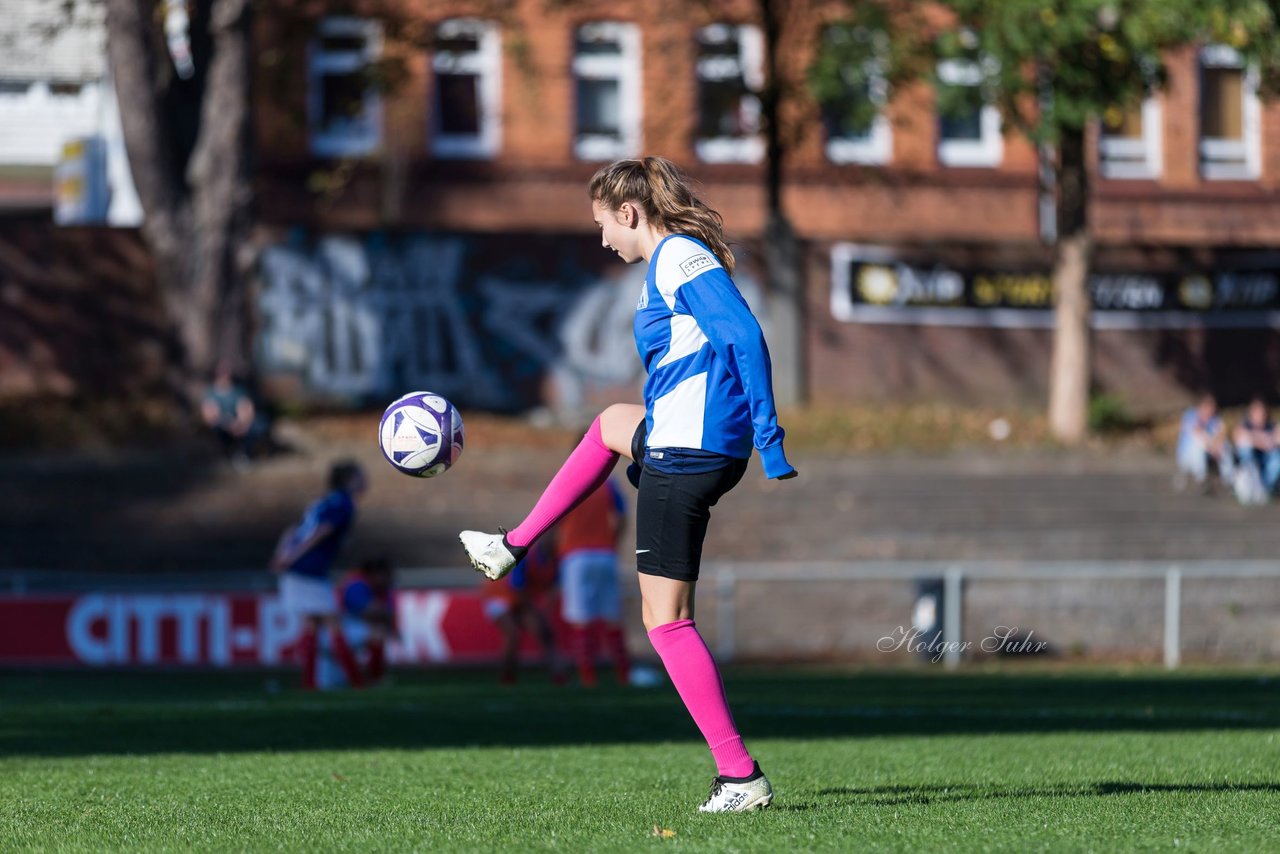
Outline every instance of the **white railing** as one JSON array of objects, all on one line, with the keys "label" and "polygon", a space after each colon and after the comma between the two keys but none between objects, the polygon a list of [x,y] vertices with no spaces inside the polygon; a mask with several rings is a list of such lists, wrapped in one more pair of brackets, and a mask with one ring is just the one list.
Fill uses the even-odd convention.
[{"label": "white railing", "polygon": [[964,647],[962,618],[965,582],[969,580],[1024,581],[1103,581],[1164,580],[1163,659],[1166,668],[1176,669],[1181,662],[1181,616],[1182,583],[1184,579],[1280,579],[1280,561],[1170,561],[1148,562],[1076,561],[1023,561],[1003,562],[981,561],[875,561],[851,563],[744,563],[718,562],[703,565],[704,586],[714,586],[717,612],[716,655],[722,661],[730,661],[736,656],[735,617],[737,587],[740,583],[897,581],[914,582],[924,579],[942,579],[944,584],[941,646],[945,667],[954,668],[960,664]]},{"label": "white railing", "polygon": [[[1184,580],[1221,580],[1280,579],[1280,561],[1228,560],[1222,561],[876,561],[852,562],[707,562],[702,567],[702,588],[712,591],[716,622],[713,638],[717,658],[726,663],[736,656],[735,627],[737,591],[740,584],[889,581],[914,584],[923,580],[943,580],[942,659],[947,668],[956,668],[963,658],[963,618],[966,581],[1049,582],[1074,581],[1163,581],[1163,662],[1168,669],[1181,664],[1182,588]],[[97,591],[272,590],[276,579],[265,570],[164,574],[75,573],[33,570],[0,570],[0,595],[37,596],[42,592]],[[461,588],[477,586],[480,577],[471,569],[452,566],[435,568],[404,568],[397,570],[397,583],[404,588]],[[623,584],[624,598],[633,599],[638,595],[634,584]]]}]

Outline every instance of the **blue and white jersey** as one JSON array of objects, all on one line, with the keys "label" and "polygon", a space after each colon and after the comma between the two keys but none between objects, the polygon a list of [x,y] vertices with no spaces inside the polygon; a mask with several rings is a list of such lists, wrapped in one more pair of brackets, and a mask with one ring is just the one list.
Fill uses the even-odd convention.
[{"label": "blue and white jersey", "polygon": [[759,451],[766,476],[772,478],[791,471],[782,449],[784,431],[778,426],[772,389],[771,364],[761,327],[727,272],[706,244],[685,235],[672,235],[662,240],[651,257],[634,324],[637,347],[648,374],[644,389],[649,449],[675,448],[699,450],[741,459],[749,457],[753,446]]}]

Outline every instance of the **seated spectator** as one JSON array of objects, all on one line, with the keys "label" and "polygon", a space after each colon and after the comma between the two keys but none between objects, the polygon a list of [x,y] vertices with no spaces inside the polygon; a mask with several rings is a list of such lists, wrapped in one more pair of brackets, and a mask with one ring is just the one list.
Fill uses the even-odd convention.
[{"label": "seated spectator", "polygon": [[253,455],[259,441],[265,433],[265,423],[247,390],[234,381],[229,365],[219,362],[211,383],[204,395],[200,410],[203,421],[215,434],[225,455],[238,467],[246,464]]},{"label": "seated spectator", "polygon": [[1250,400],[1243,419],[1234,432],[1234,441],[1241,468],[1255,472],[1260,479],[1266,496],[1274,495],[1277,483],[1280,479],[1280,432],[1270,417],[1266,403],[1259,395]]},{"label": "seated spectator", "polygon": [[1233,476],[1233,459],[1225,428],[1217,412],[1217,402],[1211,394],[1205,394],[1195,406],[1188,408],[1182,416],[1176,450],[1176,458],[1181,484],[1187,477],[1203,490],[1207,489],[1209,469],[1212,465],[1224,481],[1229,484]]}]

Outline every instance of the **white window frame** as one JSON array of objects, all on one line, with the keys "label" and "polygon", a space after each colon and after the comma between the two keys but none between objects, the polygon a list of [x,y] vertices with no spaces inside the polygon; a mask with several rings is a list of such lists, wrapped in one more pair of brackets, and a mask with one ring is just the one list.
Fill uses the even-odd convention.
[{"label": "white window frame", "polygon": [[[1000,114],[997,108],[990,104],[984,104],[979,115],[980,138],[976,140],[948,140],[941,137],[941,119],[938,123],[939,132],[937,148],[937,157],[940,164],[951,167],[998,167],[1003,160],[1003,139]],[[937,66],[937,78],[947,86],[979,87],[983,80],[983,71],[978,62],[971,60],[950,59],[940,61]]]},{"label": "white window frame", "polygon": [[890,124],[884,112],[888,98],[888,86],[883,74],[883,65],[872,58],[863,67],[867,76],[870,101],[878,108],[866,138],[857,138],[830,136],[826,137],[825,148],[827,157],[832,163],[845,164],[881,165],[892,159],[892,133]]},{"label": "white window frame", "polygon": [[[440,131],[440,106],[437,102],[429,112],[431,148],[433,154],[442,158],[471,159],[489,159],[498,155],[501,142],[501,89],[502,67],[501,36],[498,26],[491,22],[470,18],[452,18],[438,24],[437,33],[444,38],[466,35],[474,36],[478,43],[478,50],[462,53],[437,49],[432,56],[432,67],[435,76],[452,72],[474,75],[478,78],[477,92],[479,117],[479,134],[445,134]],[[439,91],[437,80],[432,81],[432,100]]]},{"label": "white window frame", "polygon": [[[756,25],[716,23],[700,28],[697,34],[699,46],[704,40],[725,42],[736,35],[738,46],[738,57],[698,58],[696,72],[698,82],[741,78],[749,92],[758,94],[764,86],[764,45],[762,31]],[[722,137],[698,138],[695,142],[695,152],[700,159],[709,163],[758,163],[764,159],[764,141],[757,129],[756,133],[741,137]],[[759,99],[757,94],[747,95],[746,103],[749,109],[754,104],[758,119]]]},{"label": "white window frame", "polygon": [[315,155],[326,157],[360,156],[374,153],[381,147],[382,127],[382,100],[376,89],[368,86],[363,97],[362,121],[353,120],[351,127],[336,130],[320,128],[319,124],[324,114],[322,78],[328,75],[344,75],[358,73],[382,54],[382,34],[379,22],[352,17],[329,17],[320,21],[318,36],[363,36],[366,41],[364,50],[327,51],[322,49],[320,39],[312,40],[308,54],[308,117],[310,149]]},{"label": "white window frame", "polygon": [[620,48],[620,54],[608,56],[590,55],[578,55],[575,48],[572,64],[576,96],[578,80],[617,80],[619,88],[619,111],[621,139],[595,134],[575,133],[574,155],[583,160],[608,160],[636,155],[640,151],[642,114],[640,52],[640,32],[636,24],[608,21],[581,24],[574,32],[576,46],[578,34],[584,31],[617,42]]},{"label": "white window frame", "polygon": [[1246,180],[1261,177],[1261,108],[1258,96],[1258,73],[1256,67],[1246,67],[1238,52],[1226,45],[1207,45],[1201,48],[1199,55],[1199,69],[1212,68],[1226,68],[1243,69],[1242,140],[1200,137],[1198,147],[1201,176],[1207,180]]},{"label": "white window frame", "polygon": [[892,157],[892,134],[890,124],[884,112],[887,96],[887,84],[877,63],[869,63],[867,68],[870,99],[877,107],[877,113],[870,126],[868,135],[864,138],[857,138],[828,136],[825,147],[827,156],[833,163],[875,165],[888,163]]},{"label": "white window frame", "polygon": [[1142,126],[1141,138],[1121,137],[1108,134],[1105,125],[1100,125],[1098,147],[1100,172],[1103,178],[1127,180],[1158,178],[1162,172],[1162,107],[1157,97],[1145,98],[1140,107]]}]

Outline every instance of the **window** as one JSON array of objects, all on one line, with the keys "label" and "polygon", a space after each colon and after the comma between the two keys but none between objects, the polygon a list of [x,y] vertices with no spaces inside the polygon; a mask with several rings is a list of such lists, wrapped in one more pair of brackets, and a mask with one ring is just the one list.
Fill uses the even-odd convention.
[{"label": "window", "polygon": [[939,104],[939,139],[937,151],[939,162],[947,166],[990,167],[999,165],[1004,154],[999,112],[986,101],[982,89],[984,70],[978,59],[945,59],[937,64],[937,85]]},{"label": "window", "polygon": [[1229,47],[1213,45],[1202,48],[1200,55],[1200,155],[1201,173],[1207,179],[1255,179],[1260,173],[1260,109],[1257,94],[1257,69],[1245,69],[1237,52]]},{"label": "window", "polygon": [[496,155],[500,146],[501,52],[499,32],[494,25],[474,19],[453,19],[441,23],[437,30],[437,38],[432,65],[435,74],[432,149],[437,156],[463,158],[489,158]]},{"label": "window", "polygon": [[1116,179],[1141,179],[1158,177],[1162,172],[1161,109],[1156,98],[1147,98],[1143,103],[1128,110],[1109,110],[1103,116],[1099,141],[1099,165],[1102,177]]},{"label": "window", "polygon": [[575,80],[576,124],[574,147],[577,157],[588,160],[605,160],[634,155],[640,150],[640,104],[639,32],[634,24],[603,22],[582,25],[575,33],[573,72]]},{"label": "window", "polygon": [[[876,164],[889,162],[892,154],[892,140],[889,122],[882,111],[886,101],[887,87],[879,63],[872,59],[864,61],[860,67],[850,63],[842,63],[838,71],[837,94],[822,103],[822,118],[826,136],[826,154],[832,162]],[[883,48],[874,42],[884,39],[884,33],[846,26],[832,26],[825,31],[824,38],[837,50],[846,45],[854,55],[882,55]]]},{"label": "window", "polygon": [[760,105],[757,93],[763,86],[763,42],[759,28],[747,25],[716,24],[699,29],[696,70],[698,81],[698,128],[695,148],[699,157],[708,162],[758,162],[763,156],[763,142],[758,134]]},{"label": "window", "polygon": [[320,156],[348,156],[368,154],[379,149],[381,134],[381,105],[379,96],[368,80],[368,67],[380,55],[381,31],[376,23],[353,18],[326,18],[321,22],[317,38],[312,42],[309,58],[308,98],[311,151]]}]

